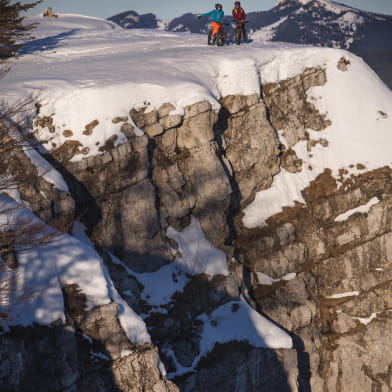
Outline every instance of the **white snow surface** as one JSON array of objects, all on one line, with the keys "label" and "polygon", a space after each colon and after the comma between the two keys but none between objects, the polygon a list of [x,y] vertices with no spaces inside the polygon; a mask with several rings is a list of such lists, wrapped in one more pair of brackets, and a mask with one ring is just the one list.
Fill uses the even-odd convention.
[{"label": "white snow surface", "polygon": [[339,299],[348,297],[357,296],[360,294],[359,291],[353,291],[351,292],[338,293],[325,297],[328,299]]},{"label": "white snow surface", "polygon": [[358,320],[361,324],[366,325],[367,325],[373,320],[377,318],[378,314],[377,312],[373,312],[368,318],[356,317],[351,317],[354,319]]},{"label": "white snow surface", "polygon": [[[183,267],[175,262],[163,266],[156,271],[147,273],[137,273],[129,268],[120,260],[111,253],[111,258],[114,264],[118,264],[124,267],[129,275],[137,279],[144,286],[141,296],[148,304],[154,308],[154,311],[166,312],[168,311],[160,306],[169,303],[174,293],[183,291],[184,287],[188,283],[190,279]],[[123,293],[128,295],[132,295],[131,291],[125,292]]]},{"label": "white snow surface", "polygon": [[181,256],[176,262],[184,267],[187,272],[192,275],[201,274],[205,274],[211,277],[215,275],[229,275],[229,271],[227,265],[225,253],[222,251],[213,247],[206,239],[201,228],[198,220],[192,216],[191,224],[182,231],[178,232],[170,226],[165,234],[169,237],[177,242]]},{"label": "white snow surface", "polygon": [[364,23],[364,18],[356,13],[351,11],[345,13],[337,20],[343,22],[346,24],[360,24]]},{"label": "white snow surface", "polygon": [[[29,250],[16,249],[18,257],[19,266],[17,270],[10,271],[14,288],[9,294],[7,303],[14,304],[9,325],[17,325],[28,326],[34,324],[49,325],[58,320],[65,322],[64,303],[62,288],[66,285],[76,284],[86,296],[88,310],[98,306],[107,304],[113,301],[117,303],[119,307],[118,318],[129,339],[136,343],[150,343],[151,340],[143,321],[119,296],[112,283],[101,258],[92,247],[67,234],[58,234],[48,243]],[[5,196],[0,195],[1,211],[8,210],[8,216],[2,213],[0,225],[7,218],[13,224],[20,222],[40,222],[38,218],[27,209]],[[47,233],[54,233],[53,229],[47,226]],[[27,297],[21,302],[17,299],[22,297]]]},{"label": "white snow surface", "polygon": [[347,211],[341,214],[335,218],[335,222],[341,222],[346,220],[351,216],[356,213],[366,213],[370,211],[371,207],[379,203],[380,201],[381,200],[377,197],[373,197],[369,202],[364,205],[362,205]]},{"label": "white snow surface", "polygon": [[24,151],[26,155],[37,170],[38,175],[43,177],[47,181],[55,186],[59,190],[68,193],[69,191],[68,186],[63,178],[60,173],[41,156],[35,149],[24,147]]},{"label": "white snow surface", "polygon": [[288,19],[288,15],[287,17],[282,18],[276,22],[270,25],[263,27],[258,30],[257,30],[251,34],[252,39],[262,42],[267,42],[271,41],[274,37],[276,33],[277,28]]},{"label": "white snow surface", "polygon": [[292,339],[287,333],[257,312],[242,298],[241,302],[234,301],[225,304],[212,312],[209,316],[205,315],[201,317],[204,321],[204,328],[200,346],[202,353],[210,351],[217,342],[222,343],[228,342],[233,340],[242,341],[246,341],[256,347],[273,348],[292,348]]},{"label": "white snow surface", "polygon": [[119,294],[114,286],[106,267],[103,266],[105,276],[108,283],[110,298],[117,303],[118,307],[118,311],[117,315],[120,323],[126,334],[128,338],[131,342],[143,344],[144,343],[152,343],[151,338],[147,329],[146,325],[140,316],[131,309],[123,298]]},{"label": "white snow surface", "polygon": [[296,273],[289,273],[285,275],[278,279],[275,279],[265,274],[260,272],[256,272],[256,275],[258,280],[258,284],[263,285],[272,285],[277,282],[284,281],[289,281],[295,279],[297,275]]},{"label": "white snow surface", "polygon": [[156,271],[147,273],[137,273],[127,267],[115,256],[111,255],[112,261],[123,266],[127,270],[128,274],[136,278],[144,287],[142,294],[142,298],[151,306],[156,310],[166,313],[168,311],[160,306],[168,304],[176,292],[182,292],[192,275],[201,274],[205,274],[210,278],[216,275],[222,275],[227,276],[229,273],[226,257],[224,252],[213,247],[206,239],[198,221],[195,217],[192,217],[191,224],[178,233],[174,228],[170,227],[166,231],[167,236],[177,242],[180,255],[171,263],[163,266]]}]

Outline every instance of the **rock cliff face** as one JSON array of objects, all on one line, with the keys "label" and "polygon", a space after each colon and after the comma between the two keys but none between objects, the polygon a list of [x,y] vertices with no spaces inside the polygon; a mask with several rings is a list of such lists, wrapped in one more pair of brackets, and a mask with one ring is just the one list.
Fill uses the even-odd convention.
[{"label": "rock cliff face", "polygon": [[158,367],[158,356],[157,349],[151,346],[137,346],[128,341],[117,320],[117,304],[111,304],[81,315],[78,306],[72,306],[71,302],[80,302],[75,297],[75,288],[67,287],[65,297],[69,301],[70,321],[66,327],[54,325],[50,327],[37,326],[29,328],[17,327],[7,334],[0,337],[1,343],[0,351],[2,391],[28,391],[33,389],[39,391],[138,391],[142,390],[157,391],[178,391],[177,387],[163,377]]},{"label": "rock cliff face", "polygon": [[[244,227],[241,210],[254,199],[256,192],[270,188],[274,178],[283,168],[292,173],[301,172],[304,164],[292,147],[305,140],[310,151],[317,144],[329,145],[325,139],[311,139],[307,129],[319,131],[331,124],[328,115],[321,114],[307,99],[308,88],[326,83],[326,72],[321,68],[312,68],[293,78],[262,86],[264,96],[226,96],[221,101],[221,109],[217,113],[206,100],[186,107],[183,114],[170,115],[174,107],[168,102],[155,111],[145,107],[131,110],[132,121],[146,134],[137,137],[128,119],[119,119],[128,141],[116,147],[108,143],[103,154],[72,163],[72,149],[54,152],[48,159],[57,161],[70,189],[72,200],[68,209],[77,212],[87,227],[89,236],[104,259],[117,290],[134,310],[143,315],[155,346],[135,345],[127,339],[118,322],[116,304],[111,304],[85,312],[80,305],[82,294],[74,286],[63,289],[67,307],[67,327],[18,328],[0,337],[0,379],[9,391],[28,390],[28,385],[36,385],[35,390],[43,390],[41,374],[45,374],[46,390],[67,391],[87,390],[108,391],[246,391],[385,392],[391,389],[392,315],[391,277],[392,249],[392,171],[388,166],[343,179],[341,185],[327,169],[302,192],[306,204],[298,203],[269,218],[265,227],[252,229]],[[196,217],[205,236],[214,247],[224,250],[230,273],[209,278],[204,274],[189,276],[183,291],[175,294],[159,311],[147,302],[136,274],[156,271],[176,259],[179,246],[168,234],[169,226],[179,232],[190,225],[192,217]],[[232,341],[217,345],[206,355],[199,359],[203,315],[242,297],[246,298],[252,306],[289,332],[295,348],[276,350],[254,347],[245,342]],[[31,189],[22,196],[43,219],[48,219],[45,199]],[[367,213],[357,213],[341,218],[343,213],[376,200]],[[171,380],[165,380],[158,368],[158,351]],[[53,195],[54,208],[61,210],[64,198]],[[189,368],[188,372],[179,373],[180,368]],[[113,255],[125,264],[117,264]],[[38,356],[46,362],[33,361]],[[287,144],[280,142],[283,134]],[[133,277],[127,267],[136,273]]]}]

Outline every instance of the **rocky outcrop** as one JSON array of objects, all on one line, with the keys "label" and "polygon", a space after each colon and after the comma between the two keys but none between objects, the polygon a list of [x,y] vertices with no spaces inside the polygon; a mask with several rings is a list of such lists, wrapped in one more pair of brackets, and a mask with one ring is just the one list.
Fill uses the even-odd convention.
[{"label": "rocky outcrop", "polygon": [[[243,97],[229,97],[223,102],[224,106],[220,113],[216,113],[208,102],[201,102],[186,108],[183,115],[169,115],[174,108],[168,103],[156,111],[145,108],[131,111],[131,115],[137,127],[145,131],[145,136],[136,136],[131,126],[124,124],[128,142],[105,152],[101,155],[73,163],[68,159],[64,161],[65,168],[85,189],[84,194],[74,187],[74,197],[80,204],[79,209],[93,204],[98,212],[87,213],[84,218],[89,228],[90,236],[99,246],[112,252],[136,272],[153,271],[172,260],[171,245],[165,238],[165,230],[169,225],[180,231],[189,224],[191,215],[197,217],[204,234],[213,245],[224,250],[230,260],[233,249],[226,244],[233,228],[230,222],[231,209],[240,202],[248,203],[256,192],[270,185],[273,177],[278,171],[279,142],[275,132],[267,120],[265,106],[257,96]],[[167,306],[168,314],[152,313],[145,320],[169,372],[176,372],[176,367],[165,353],[172,350],[180,366],[189,366],[198,355],[202,323],[197,319],[205,312],[209,313],[223,304],[240,298],[243,284],[235,271],[226,278],[207,279],[202,277],[191,280],[182,294],[176,295]],[[263,349],[246,349],[239,353],[232,353],[232,367],[237,360],[252,361],[277,356],[272,351]],[[129,278],[124,280],[126,273],[106,259],[117,288],[121,293],[129,290]],[[124,296],[133,308],[145,312],[146,308],[140,296],[141,289],[131,283],[133,296]],[[284,367],[290,367],[284,355],[276,358],[276,371],[280,372],[282,378],[285,373]],[[258,380],[258,376],[249,374],[251,387],[256,388],[267,381]],[[206,381],[199,380],[200,388],[206,388]],[[90,218],[98,215],[102,218],[96,222]]]},{"label": "rocky outcrop", "polygon": [[[57,362],[53,360],[53,390],[108,390],[115,384],[121,390],[175,391],[177,387],[163,378],[158,369],[158,351],[168,372],[175,374],[182,366],[192,370],[173,379],[181,391],[245,391],[383,392],[392,388],[390,359],[384,354],[390,351],[391,331],[392,170],[386,167],[368,172],[362,164],[360,175],[335,179],[328,168],[301,193],[306,203],[298,203],[269,218],[264,228],[248,229],[242,225],[241,209],[250,203],[258,191],[268,189],[282,168],[292,173],[303,171],[303,162],[295,153],[296,143],[306,141],[309,151],[318,144],[328,147],[328,140],[311,138],[306,129],[321,131],[331,123],[327,116],[319,113],[308,95],[308,88],[326,83],[325,69],[312,68],[293,78],[262,86],[263,96],[226,96],[218,113],[207,100],[186,107],[183,114],[172,114],[175,107],[168,102],[155,111],[148,106],[129,111],[134,122],[145,134],[139,137],[125,117],[112,119],[121,124],[128,141],[118,146],[113,139],[102,148],[102,154],[73,162],[77,149],[58,149],[51,155],[60,162],[78,211],[88,228],[88,235],[102,254],[116,288],[133,309],[144,316],[155,346],[137,346],[128,340],[117,319],[117,305],[111,304],[85,312],[72,288],[66,289],[68,326],[64,328],[17,330],[1,338],[11,355],[1,349],[0,377],[12,386],[19,385],[41,369],[30,364],[31,358],[46,352],[51,361],[49,346],[59,347],[65,366],[59,371]],[[136,272],[152,272],[178,258],[178,244],[165,234],[169,226],[180,231],[190,224],[192,217],[197,217],[204,235],[215,247],[225,251],[229,272],[227,276],[190,275],[182,293],[177,293],[157,311],[142,296],[143,287],[123,266],[115,263],[108,250]],[[218,344],[195,364],[199,355],[203,313],[208,315],[220,306],[244,297],[259,311],[291,333],[294,350],[271,350],[252,347],[244,341]],[[368,213],[346,213],[371,201]],[[47,211],[43,202],[31,205],[38,210]]]},{"label": "rocky outcrop", "polygon": [[230,186],[223,167],[216,154],[217,149],[212,129],[217,117],[207,101],[185,108],[184,116],[168,115],[171,105],[164,105],[157,111],[146,112],[146,108],[131,112],[137,125],[146,131],[146,136],[136,136],[130,129],[128,135],[130,141],[100,155],[76,163],[68,162],[66,167],[88,191],[90,197],[82,201],[87,204],[93,201],[103,218],[94,226],[90,224],[92,238],[103,247],[111,251],[136,271],[153,271],[172,260],[170,249],[164,238],[164,232],[169,224],[178,228],[184,227],[187,218],[191,213],[199,218],[202,228],[213,243],[222,245],[228,233],[224,212],[229,208]]},{"label": "rocky outcrop", "polygon": [[[357,178],[355,183],[349,191],[336,188],[323,196],[314,194],[325,184],[326,178],[322,176],[303,193],[308,195],[306,207],[288,210],[272,219],[269,228],[251,241],[241,238],[241,244],[246,240],[247,250],[241,248],[241,252],[253,274],[252,290],[259,309],[289,330],[296,334],[308,355],[311,375],[308,387],[318,391],[369,391],[375,388],[386,391],[390,386],[390,378],[383,376],[388,373],[388,365],[380,356],[380,345],[388,345],[388,334],[382,337],[382,330],[391,330],[390,308],[391,304],[389,291],[391,279],[390,270],[391,265],[390,254],[391,240],[390,189],[380,187],[385,180],[389,182],[392,174],[388,168]],[[366,214],[355,214],[343,222],[335,221],[336,216],[350,208],[368,202],[374,196],[381,201]],[[377,363],[384,364],[375,370],[370,358],[377,359]],[[261,273],[275,278],[274,282],[266,282]],[[296,274],[288,281],[287,277],[291,272]]]},{"label": "rocky outcrop", "polygon": [[165,379],[159,370],[157,349],[150,345],[136,345],[129,341],[118,321],[118,306],[114,303],[94,308],[89,311],[85,310],[85,295],[74,285],[64,287],[64,294],[67,310],[66,314],[68,322],[66,326],[54,325],[50,327],[36,326],[28,328],[14,327],[6,334],[0,336],[0,382],[4,391],[30,391],[33,385],[35,391],[121,391],[134,392],[142,390],[165,392],[174,392],[179,390],[172,382]]},{"label": "rocky outcrop", "polygon": [[[7,140],[6,141],[2,133],[2,161],[0,165],[0,172],[2,177],[1,186],[2,193],[8,194],[10,191],[13,197],[13,191],[19,192],[20,198],[45,222],[63,231],[68,230],[75,217],[75,202],[71,195],[67,192],[58,188],[54,183],[46,178],[48,171],[57,169],[59,165],[54,165],[54,168],[49,166],[45,167],[40,161],[36,159],[33,153],[37,154],[35,150],[36,144],[33,135],[29,138],[15,133],[14,137]],[[30,159],[27,155],[31,155]]]},{"label": "rocky outcrop", "polygon": [[232,276],[227,278],[220,276],[215,277],[210,280],[204,275],[195,278],[187,285],[182,293],[175,294],[174,299],[167,305],[167,313],[154,312],[145,320],[147,325],[151,331],[153,341],[160,347],[162,354],[162,359],[165,361],[168,372],[175,373],[177,369],[171,358],[166,352],[173,352],[178,362],[181,366],[190,367],[200,352],[200,341],[203,328],[203,323],[200,318],[204,314],[209,314],[220,306],[231,301],[240,299],[240,283]]},{"label": "rocky outcrop", "polygon": [[183,380],[180,379],[176,380],[181,389],[185,391],[204,391],[208,392],[217,391],[231,391],[235,392],[250,391],[275,391],[286,392],[297,391],[297,380],[298,372],[296,352],[293,350],[278,350],[274,351],[253,348],[247,344],[238,342],[224,345],[217,345],[208,357],[200,363],[200,369],[193,374]]},{"label": "rocky outcrop", "polygon": [[327,80],[325,70],[321,68],[307,68],[303,73],[292,78],[283,80],[278,83],[269,83],[263,86],[264,101],[268,109],[269,117],[272,125],[278,130],[285,130],[284,135],[290,147],[296,144],[298,140],[302,140],[306,138],[305,131],[308,128],[317,131],[324,129],[331,123],[325,114],[320,114],[314,105],[308,101],[308,89],[314,86],[321,86],[325,84]]},{"label": "rocky outcrop", "polygon": [[279,161],[278,157],[280,153],[279,142],[275,131],[268,119],[265,104],[255,95],[250,96],[228,96],[222,99],[222,106],[220,120],[216,126],[216,130],[223,140],[224,154],[230,164],[234,179],[240,194],[241,204],[245,205],[252,201],[256,192],[270,187],[274,176],[279,172]]},{"label": "rocky outcrop", "polygon": [[[391,168],[381,168],[338,182],[328,169],[301,192],[307,204],[288,208],[269,219],[265,228],[246,230],[242,226],[237,227],[238,236],[234,244],[237,256],[251,271],[250,290],[259,310],[293,333],[299,364],[299,384],[303,391],[385,391],[391,389],[390,362],[383,357],[381,346],[388,346],[390,337],[381,331],[391,331],[391,300],[389,292],[391,283],[391,190],[390,186],[392,173]],[[308,140],[304,127],[309,126],[316,130],[328,125],[328,120],[311,115],[315,123],[308,125],[309,105],[294,95],[303,89],[293,79],[264,90],[272,124],[283,131],[289,146],[295,145],[299,140]],[[356,207],[365,205],[371,201],[373,205],[367,213],[354,212]],[[285,110],[299,116],[293,119]],[[295,110],[289,108],[293,105],[297,106]]]}]

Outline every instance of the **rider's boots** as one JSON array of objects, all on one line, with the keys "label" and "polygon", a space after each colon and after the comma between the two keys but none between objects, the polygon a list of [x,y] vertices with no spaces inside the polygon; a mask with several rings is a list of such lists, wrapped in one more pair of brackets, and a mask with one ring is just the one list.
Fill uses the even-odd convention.
[{"label": "rider's boots", "polygon": [[213,34],[212,37],[211,44],[214,45],[216,41],[217,37],[217,34]]}]

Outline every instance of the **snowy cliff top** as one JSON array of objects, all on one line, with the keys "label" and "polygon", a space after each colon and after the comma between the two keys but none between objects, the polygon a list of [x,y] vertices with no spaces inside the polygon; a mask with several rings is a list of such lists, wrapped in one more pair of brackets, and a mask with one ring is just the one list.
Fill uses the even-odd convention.
[{"label": "snowy cliff top", "polygon": [[[295,75],[312,66],[334,67],[344,52],[307,46],[257,42],[257,36],[252,44],[239,46],[231,45],[220,48],[206,46],[206,36],[186,33],[172,33],[153,30],[125,30],[111,22],[95,18],[61,14],[58,19],[48,19],[40,17],[30,17],[27,22],[40,22],[34,33],[36,39],[25,46],[20,57],[12,62],[11,72],[0,83],[3,95],[10,98],[39,90],[43,91],[41,115],[53,115],[57,131],[52,145],[60,146],[68,139],[62,135],[65,130],[71,130],[90,151],[86,156],[98,154],[99,147],[114,134],[118,135],[117,143],[123,142],[125,138],[120,131],[120,124],[112,124],[112,118],[119,116],[128,116],[130,108],[143,106],[148,101],[152,110],[167,102],[174,104],[180,113],[185,106],[206,99],[216,108],[220,107],[218,101],[223,95],[260,93],[260,83],[275,82]],[[99,121],[93,135],[83,135],[84,126],[95,120]],[[381,89],[387,90],[374,75],[369,75]],[[353,55],[345,54],[350,60]]]},{"label": "snowy cliff top", "polygon": [[[327,84],[308,90],[308,99],[333,123],[327,129],[313,136],[317,139],[324,137],[328,142],[328,148],[316,147],[317,154],[307,154],[304,145],[299,144],[295,147],[297,155],[313,169],[295,174],[282,171],[260,202],[268,205],[262,218],[247,209],[245,221],[248,226],[261,226],[269,215],[280,210],[282,205],[292,205],[295,200],[303,202],[300,191],[328,167],[337,178],[340,169],[345,169],[348,176],[356,171],[355,166],[360,164],[368,170],[392,164],[390,152],[392,121],[392,92],[360,58],[342,50],[278,43],[264,43],[256,34],[251,44],[238,46],[230,45],[219,48],[206,45],[206,36],[186,33],[173,33],[156,30],[125,30],[109,21],[83,16],[60,14],[58,19],[48,19],[37,16],[28,18],[28,22],[41,22],[34,32],[36,39],[26,44],[20,57],[11,62],[11,71],[0,83],[3,97],[12,99],[30,92],[42,91],[40,116],[52,116],[55,133],[49,133],[47,128],[41,128],[41,138],[51,140],[45,146],[48,150],[63,145],[69,138],[69,133],[86,148],[86,153],[74,156],[76,160],[100,153],[99,149],[112,135],[117,135],[116,146],[127,140],[120,129],[122,124],[111,121],[116,117],[125,117],[133,124],[129,114],[130,108],[147,106],[155,110],[168,101],[177,108],[171,113],[182,113],[185,106],[207,99],[215,109],[220,109],[219,99],[230,94],[260,94],[260,85],[271,82],[277,82],[299,74],[308,67],[320,67],[326,70]],[[346,73],[337,68],[337,64],[343,56],[349,65]],[[97,124],[92,132],[83,132],[93,120]],[[284,183],[285,191],[280,190]],[[318,0],[330,4],[327,0]]]}]

